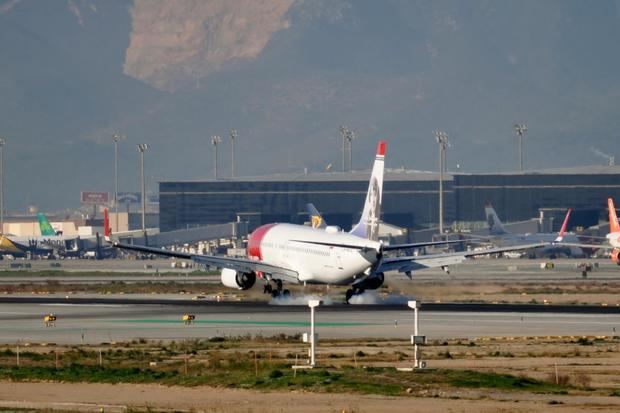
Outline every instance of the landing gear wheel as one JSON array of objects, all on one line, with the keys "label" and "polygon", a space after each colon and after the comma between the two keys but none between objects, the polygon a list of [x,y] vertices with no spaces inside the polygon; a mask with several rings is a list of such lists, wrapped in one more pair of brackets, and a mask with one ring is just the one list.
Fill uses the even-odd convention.
[{"label": "landing gear wheel", "polygon": [[272,290],[271,293],[272,298],[274,298],[274,299],[279,297],[280,295],[280,291],[276,290]]},{"label": "landing gear wheel", "polygon": [[276,287],[278,291],[282,291],[283,285],[282,286],[282,281],[280,280],[275,280],[276,284]]},{"label": "landing gear wheel", "polygon": [[286,289],[285,288],[282,292],[282,297],[287,298],[288,296],[289,298],[291,294],[290,290]]}]

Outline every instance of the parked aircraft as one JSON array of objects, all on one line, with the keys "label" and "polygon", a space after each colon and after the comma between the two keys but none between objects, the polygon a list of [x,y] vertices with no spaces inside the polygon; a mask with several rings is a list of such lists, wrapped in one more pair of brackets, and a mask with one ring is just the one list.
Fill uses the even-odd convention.
[{"label": "parked aircraft", "polygon": [[266,224],[256,229],[247,240],[247,259],[185,253],[114,242],[115,247],[140,252],[193,260],[198,263],[213,267],[221,268],[221,281],[225,286],[244,290],[252,287],[259,277],[265,284],[264,291],[275,296],[289,294],[288,290],[283,290],[283,283],[307,283],[351,286],[346,293],[346,300],[365,291],[379,288],[384,283],[384,273],[390,271],[402,272],[411,277],[412,271],[423,268],[440,267],[446,269],[450,265],[460,263],[468,257],[543,246],[540,242],[514,247],[492,249],[484,251],[448,253],[420,256],[386,257],[384,253],[391,250],[408,249],[436,243],[385,245],[378,240],[378,231],[382,202],[382,193],[386,144],[383,140],[378,145],[364,206],[359,222],[348,233],[336,227],[318,225],[314,227],[281,223]]},{"label": "parked aircraft", "polygon": [[576,257],[585,256],[581,247],[576,245],[581,242],[577,236],[566,232],[567,226],[572,210],[568,209],[559,233],[528,233],[522,234],[512,233],[505,229],[495,210],[491,204],[487,202],[485,206],[485,213],[489,231],[489,236],[487,240],[496,246],[502,247],[519,245],[527,243],[540,242],[544,242],[548,244],[544,247],[535,249],[531,254],[546,255],[552,255],[563,254]]},{"label": "parked aircraft", "polygon": [[567,244],[576,247],[581,247],[595,249],[604,249],[611,250],[611,260],[620,266],[620,227],[614,203],[613,198],[608,198],[608,211],[610,230],[606,237],[609,243],[608,245],[602,244],[592,244],[574,243]]},{"label": "parked aircraft", "polygon": [[27,252],[44,256],[48,256],[57,252],[63,255],[77,255],[86,252],[93,252],[97,256],[102,246],[99,234],[83,237],[75,235],[63,235],[62,232],[56,232],[44,214],[38,212],[37,217],[41,235],[23,236],[17,236],[2,234],[0,237],[0,254],[10,254],[16,256],[24,256]]},{"label": "parked aircraft", "polygon": [[611,257],[612,261],[619,265],[620,265],[620,226],[616,212],[615,206],[612,198],[608,198],[609,217],[610,227],[610,233],[606,236],[612,248]]}]

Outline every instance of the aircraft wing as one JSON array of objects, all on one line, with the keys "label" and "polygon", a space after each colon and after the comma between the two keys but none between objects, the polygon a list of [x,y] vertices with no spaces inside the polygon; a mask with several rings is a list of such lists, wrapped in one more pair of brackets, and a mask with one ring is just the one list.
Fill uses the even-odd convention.
[{"label": "aircraft wing", "polygon": [[389,251],[407,249],[417,248],[421,248],[429,246],[443,245],[468,242],[466,240],[451,240],[447,241],[425,242],[403,244],[385,245],[382,247],[383,251]]},{"label": "aircraft wing", "polygon": [[261,261],[247,259],[208,255],[184,253],[151,247],[125,244],[114,242],[113,246],[121,249],[165,256],[192,260],[197,263],[218,268],[226,268],[244,272],[260,272],[271,275],[286,282],[295,284],[299,283],[298,273],[293,270],[268,264]]},{"label": "aircraft wing", "polygon": [[560,241],[562,242],[555,242],[550,245],[555,246],[566,246],[583,248],[592,249],[607,249],[611,250],[616,248],[608,244],[600,244],[574,243],[566,242]]},{"label": "aircraft wing", "polygon": [[461,263],[467,259],[472,257],[498,253],[543,247],[549,245],[549,243],[539,243],[525,244],[514,246],[488,249],[479,251],[467,251],[450,253],[403,257],[384,258],[376,272],[394,271],[405,272],[413,271],[425,268],[431,268],[442,267]]}]

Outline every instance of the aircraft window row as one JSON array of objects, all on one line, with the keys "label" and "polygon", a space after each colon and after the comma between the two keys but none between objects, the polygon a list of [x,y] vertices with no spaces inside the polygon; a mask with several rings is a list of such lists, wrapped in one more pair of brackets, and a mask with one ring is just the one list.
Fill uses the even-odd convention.
[{"label": "aircraft window row", "polygon": [[316,255],[325,256],[329,256],[329,253],[326,251],[321,251],[309,248],[305,248],[292,246],[289,246],[288,249],[294,251],[302,253],[312,254]]},{"label": "aircraft window row", "polygon": [[310,248],[298,247],[292,245],[278,244],[274,244],[270,242],[264,242],[260,245],[264,248],[267,248],[287,250],[316,255],[323,256],[328,256],[331,254],[327,251],[323,251]]}]

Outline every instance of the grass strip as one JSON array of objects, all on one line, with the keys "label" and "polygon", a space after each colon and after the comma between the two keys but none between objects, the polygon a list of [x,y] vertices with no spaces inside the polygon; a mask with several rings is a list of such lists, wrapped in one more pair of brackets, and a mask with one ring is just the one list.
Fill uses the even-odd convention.
[{"label": "grass strip", "polygon": [[189,372],[185,373],[182,362],[160,368],[120,367],[112,367],[74,363],[58,368],[47,366],[0,366],[0,379],[7,379],[15,381],[52,381],[106,383],[159,383],[167,385],[193,386],[202,385],[217,387],[240,388],[259,390],[300,390],[320,392],[371,394],[393,396],[404,395],[421,390],[435,390],[439,387],[460,388],[480,388],[560,394],[567,394],[568,387],[524,377],[467,370],[423,370],[410,373],[399,372],[392,368],[359,368],[328,369],[322,368],[293,372],[289,364],[275,363],[258,369],[251,361],[228,361],[225,366],[217,364],[209,367],[201,366],[192,366]]}]

